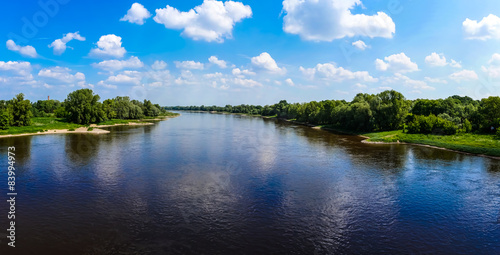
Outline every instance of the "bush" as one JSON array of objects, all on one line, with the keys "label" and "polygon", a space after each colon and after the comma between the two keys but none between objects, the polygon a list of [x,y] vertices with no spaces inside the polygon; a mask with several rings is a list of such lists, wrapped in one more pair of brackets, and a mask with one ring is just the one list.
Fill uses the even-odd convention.
[{"label": "bush", "polygon": [[0,115],[0,129],[5,130],[9,128],[11,121],[11,114],[7,111],[3,111]]},{"label": "bush", "polygon": [[457,133],[458,128],[453,122],[436,116],[432,114],[428,116],[417,115],[413,115],[409,114],[406,118],[406,132],[408,133],[435,134],[439,134],[452,135]]},{"label": "bush", "polygon": [[495,137],[496,139],[500,140],[500,128],[497,128],[496,134]]}]

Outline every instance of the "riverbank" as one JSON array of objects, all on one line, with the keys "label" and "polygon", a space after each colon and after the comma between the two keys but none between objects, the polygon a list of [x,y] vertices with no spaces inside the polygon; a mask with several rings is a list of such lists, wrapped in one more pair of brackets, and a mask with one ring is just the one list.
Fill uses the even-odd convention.
[{"label": "riverbank", "polygon": [[142,120],[126,120],[116,119],[110,120],[96,124],[92,124],[88,126],[66,122],[63,118],[45,117],[36,117],[31,119],[33,123],[31,126],[15,127],[11,127],[7,130],[0,130],[0,138],[35,135],[58,134],[78,133],[93,134],[106,134],[111,132],[100,128],[103,128],[117,126],[126,126],[154,125],[154,123],[146,121],[161,121],[180,116],[180,114],[177,115],[163,116]]},{"label": "riverbank", "polygon": [[432,148],[445,150],[472,155],[487,157],[496,159],[500,159],[500,140],[495,139],[494,135],[482,134],[476,134],[466,133],[453,135],[413,134],[409,134],[405,133],[401,130],[379,132],[361,133],[356,133],[333,128],[329,126],[319,126],[321,129],[344,134],[355,135],[365,138],[360,142],[371,144],[408,144]]}]

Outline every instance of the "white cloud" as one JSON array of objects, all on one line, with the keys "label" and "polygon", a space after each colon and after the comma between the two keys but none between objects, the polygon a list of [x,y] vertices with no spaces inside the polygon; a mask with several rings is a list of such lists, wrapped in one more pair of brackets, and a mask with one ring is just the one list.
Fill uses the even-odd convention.
[{"label": "white cloud", "polygon": [[425,79],[424,77],[425,81],[432,83],[439,83],[446,84],[449,82],[446,80],[437,78],[425,77]]},{"label": "white cloud", "polygon": [[378,59],[375,62],[377,70],[384,71],[388,71],[388,70],[392,71],[396,73],[402,73],[409,72],[418,71],[418,66],[416,63],[412,62],[410,58],[405,55],[405,53],[398,53],[400,54],[395,54],[384,58],[385,61]]},{"label": "white cloud", "polygon": [[399,85],[401,84],[408,87],[412,88],[416,90],[424,89],[425,90],[435,90],[435,88],[428,85],[425,81],[415,80],[412,79],[402,74],[398,73],[397,73],[392,77],[385,77],[384,80],[384,84],[395,84]]},{"label": "white cloud", "polygon": [[78,31],[74,33],[68,33],[62,36],[64,37],[60,39],[57,39],[48,46],[49,48],[53,48],[53,53],[56,55],[60,55],[64,53],[67,47],[66,44],[72,40],[84,41],[87,39],[86,38],[81,36]]},{"label": "white cloud", "polygon": [[122,44],[121,40],[122,38],[113,34],[107,34],[109,35],[104,35],[100,37],[99,41],[97,43],[97,48],[92,49],[90,53],[93,55],[100,57],[114,57],[119,58],[123,57],[126,52],[125,48],[121,46]]},{"label": "white cloud", "polygon": [[144,66],[143,62],[138,58],[134,56],[133,56],[126,60],[105,60],[101,62],[92,64],[93,67],[112,72],[128,68],[129,69],[135,69],[140,68]]},{"label": "white cloud", "polygon": [[44,78],[48,78],[51,82],[55,82],[63,84],[70,84],[79,82],[85,80],[85,76],[83,73],[79,72],[72,74],[72,70],[66,67],[63,67],[58,66],[50,68],[45,68],[39,71],[38,76]]},{"label": "white cloud", "polygon": [[128,21],[131,23],[142,25],[144,24],[144,20],[149,18],[150,16],[151,18],[151,14],[142,4],[138,3],[134,3],[129,10],[128,10],[126,15],[119,20],[122,21]]},{"label": "white cloud", "polygon": [[223,42],[225,38],[232,38],[232,31],[235,24],[245,18],[252,17],[252,11],[250,7],[239,2],[229,1],[224,2],[220,1],[205,0],[202,4],[195,7],[187,12],[182,12],[177,9],[167,5],[166,8],[156,9],[156,15],[154,19],[157,23],[162,24],[167,28],[172,29],[183,29],[182,35],[197,40],[204,40],[210,42],[214,41],[219,42]]},{"label": "white cloud", "polygon": [[294,85],[295,87],[295,84],[291,78],[289,78],[285,80],[285,83],[288,85],[293,87]]},{"label": "white cloud", "polygon": [[167,67],[167,63],[161,60],[156,60],[151,67],[154,70],[162,70],[166,68]]},{"label": "white cloud", "polygon": [[479,22],[476,20],[471,20],[467,18],[462,24],[466,39],[475,39],[479,40],[496,39],[500,39],[500,17],[491,14],[485,17]]},{"label": "white cloud", "polygon": [[438,54],[435,52],[433,52],[433,53],[425,58],[425,61],[428,65],[433,66],[445,66],[447,65],[447,61],[445,56],[442,54]]},{"label": "white cloud", "polygon": [[267,52],[262,52],[259,56],[253,57],[251,58],[251,62],[254,67],[258,69],[267,71],[271,73],[281,74],[285,74],[287,69],[278,67],[277,63],[275,61]]},{"label": "white cloud", "polygon": [[363,14],[352,14],[351,10],[357,6],[363,6],[361,0],[283,0],[283,10],[285,14],[283,28],[285,32],[298,35],[305,40],[322,41],[329,41],[346,37],[365,36],[372,38],[377,37],[391,38],[395,32],[395,25],[392,19],[384,12],[377,12],[377,14],[371,16]]},{"label": "white cloud", "polygon": [[221,68],[227,68],[227,64],[226,61],[222,60],[219,60],[216,56],[212,56],[208,59],[209,61],[209,62],[218,66]]},{"label": "white cloud", "polygon": [[450,66],[454,68],[460,68],[458,69],[462,68],[462,67],[461,63],[456,61],[452,59],[451,58]]},{"label": "white cloud", "polygon": [[38,55],[35,48],[34,47],[29,45],[27,46],[20,46],[16,44],[13,40],[8,40],[6,43],[7,48],[12,51],[19,52],[21,55],[29,57],[34,58],[38,57]]},{"label": "white cloud", "polygon": [[26,62],[8,61],[9,62],[0,61],[0,82],[10,86],[17,85],[32,85],[35,83],[33,75],[31,74],[32,68],[30,62]]},{"label": "white cloud", "polygon": [[31,74],[32,68],[32,67],[30,62],[26,62],[8,61],[9,62],[0,61],[0,71],[5,71],[13,74],[19,76],[27,76]]},{"label": "white cloud", "polygon": [[376,82],[379,80],[369,75],[368,71],[359,71],[353,72],[342,67],[337,67],[333,64],[329,63],[323,64],[318,64],[313,68],[303,68],[302,66],[298,69],[306,76],[311,79],[317,78],[335,82],[341,82],[347,80],[356,80],[366,82]]},{"label": "white cloud", "polygon": [[234,68],[232,71],[232,73],[233,75],[238,77],[240,78],[244,78],[246,76],[256,75],[256,73],[248,70],[247,69],[241,70],[238,68]]},{"label": "white cloud", "polygon": [[124,71],[119,74],[112,76],[110,76],[105,80],[98,82],[97,86],[102,86],[108,88],[116,89],[119,85],[137,86],[141,85],[141,82],[143,75],[141,72],[135,71]]},{"label": "white cloud", "polygon": [[237,85],[245,87],[250,87],[248,88],[255,87],[261,87],[263,86],[261,83],[254,80],[250,79],[234,78],[233,81],[234,84]]},{"label": "white cloud", "polygon": [[366,45],[365,42],[361,41],[363,40],[359,40],[357,41],[352,43],[352,45],[360,50],[362,50],[362,51],[370,47],[371,46]]},{"label": "white cloud", "polygon": [[486,73],[487,73],[490,78],[499,78],[500,76],[500,54],[496,53],[492,55],[492,56],[488,63],[489,65],[488,67],[482,66],[482,71]]},{"label": "white cloud", "polygon": [[172,82],[172,76],[169,71],[169,70],[151,70],[153,71],[148,71],[145,75],[145,79],[147,83],[151,86],[157,87],[170,85]]},{"label": "white cloud", "polygon": [[466,81],[477,80],[479,79],[477,74],[474,71],[470,70],[465,70],[464,68],[464,70],[456,72],[450,75],[449,78],[459,83],[462,81]]},{"label": "white cloud", "polygon": [[203,70],[204,68],[204,64],[199,62],[191,61],[174,61],[175,64],[177,68],[182,69],[192,69]]},{"label": "white cloud", "polygon": [[363,89],[367,88],[367,85],[361,84],[362,83],[357,83],[352,86],[359,89]]}]

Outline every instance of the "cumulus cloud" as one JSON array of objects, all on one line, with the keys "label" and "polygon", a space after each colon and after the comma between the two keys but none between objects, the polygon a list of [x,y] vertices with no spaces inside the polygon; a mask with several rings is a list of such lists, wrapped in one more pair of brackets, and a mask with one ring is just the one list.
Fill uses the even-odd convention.
[{"label": "cumulus cloud", "polygon": [[479,79],[477,74],[472,70],[467,70],[465,69],[454,73],[449,76],[449,78],[459,83],[462,81],[468,81],[477,80]]},{"label": "cumulus cloud", "polygon": [[428,65],[433,66],[445,66],[447,65],[447,61],[445,56],[442,54],[438,54],[435,52],[433,52],[433,53],[425,58],[425,61]]},{"label": "cumulus cloud", "polygon": [[278,67],[277,63],[275,61],[267,52],[263,52],[258,56],[251,58],[251,62],[253,66],[257,69],[266,71],[271,73],[280,74],[286,74],[286,70],[283,66],[283,68]]},{"label": "cumulus cloud", "polygon": [[479,40],[496,39],[500,39],[500,18],[495,15],[491,14],[484,18],[480,21],[467,19],[462,24],[466,39],[475,39]]},{"label": "cumulus cloud", "polygon": [[376,82],[379,80],[369,75],[368,71],[359,71],[353,72],[342,67],[337,67],[333,64],[329,63],[323,64],[318,64],[313,68],[303,68],[302,66],[299,68],[302,73],[310,79],[314,79],[317,78],[335,82],[341,82],[347,80],[356,80],[366,82]]},{"label": "cumulus cloud", "polygon": [[456,68],[462,68],[462,67],[461,63],[456,61],[452,59],[451,58],[450,66]]},{"label": "cumulus cloud", "polygon": [[425,81],[415,80],[412,79],[402,74],[398,73],[397,73],[392,77],[384,78],[384,84],[401,84],[405,86],[409,87],[417,91],[422,90],[435,90],[435,88],[428,85]]},{"label": "cumulus cloud", "polygon": [[374,15],[356,14],[352,14],[351,10],[357,6],[363,6],[361,0],[283,0],[284,21],[283,28],[285,32],[299,35],[303,40],[322,41],[329,41],[346,37],[363,36],[372,38],[377,37],[391,38],[395,32],[395,25],[392,19],[384,12],[378,12]]},{"label": "cumulus cloud", "polygon": [[26,62],[8,61],[9,62],[0,61],[0,83],[6,84],[10,86],[15,85],[27,85],[31,84],[31,86],[35,82],[32,73],[31,75],[32,67],[30,62]]},{"label": "cumulus cloud", "polygon": [[249,88],[256,87],[262,87],[263,85],[259,82],[256,81],[252,79],[245,79],[239,78],[235,78],[232,80],[234,84],[240,86]]},{"label": "cumulus cloud", "polygon": [[159,24],[163,24],[166,28],[183,30],[182,35],[197,40],[222,42],[227,38],[232,38],[232,32],[234,25],[244,19],[252,16],[252,11],[250,7],[239,2],[229,1],[224,2],[211,0],[205,0],[202,4],[195,7],[187,12],[182,12],[175,8],[168,5],[164,8],[155,10],[156,15],[153,19]]},{"label": "cumulus cloud", "polygon": [[85,41],[86,39],[87,38],[81,36],[78,31],[77,32],[64,34],[62,38],[61,39],[57,39],[48,46],[49,48],[53,48],[53,53],[56,55],[60,55],[64,53],[67,48],[66,44],[72,40]]},{"label": "cumulus cloud", "polygon": [[136,71],[124,71],[119,74],[110,76],[105,80],[98,82],[97,86],[102,86],[107,88],[116,89],[119,85],[137,86],[141,85],[141,80],[143,76],[144,75],[140,72]]},{"label": "cumulus cloud", "polygon": [[425,81],[432,83],[439,83],[446,84],[449,82],[446,80],[437,78],[425,77],[425,79],[424,77]]},{"label": "cumulus cloud", "polygon": [[55,66],[57,67],[45,68],[39,71],[38,76],[44,78],[46,78],[52,82],[56,82],[62,84],[70,84],[79,82],[85,80],[85,76],[83,73],[79,72],[72,74],[72,70],[66,67],[65,67]]},{"label": "cumulus cloud", "polygon": [[90,53],[95,56],[102,57],[114,57],[119,58],[123,57],[126,52],[125,48],[121,46],[122,44],[121,37],[113,34],[107,34],[109,35],[104,35],[100,37],[99,41],[97,43],[97,48],[92,49]]},{"label": "cumulus cloud", "polygon": [[392,71],[396,73],[402,73],[409,72],[418,71],[418,66],[416,63],[412,62],[410,58],[405,55],[405,53],[401,53],[399,54],[395,54],[384,58],[384,60],[378,59],[377,58],[375,62],[377,70],[384,71]]},{"label": "cumulus cloud", "polygon": [[29,45],[27,46],[20,46],[16,44],[13,40],[8,40],[6,43],[7,48],[12,51],[19,52],[21,55],[29,57],[34,58],[38,57],[38,55],[35,48],[34,47]]},{"label": "cumulus cloud", "polygon": [[360,40],[353,42],[352,45],[360,50],[362,50],[362,51],[370,47],[371,46],[366,45],[365,42],[361,41],[363,40]]},{"label": "cumulus cloud", "polygon": [[128,21],[131,23],[142,25],[144,24],[144,20],[149,18],[150,16],[151,18],[151,14],[142,4],[138,3],[134,3],[129,10],[128,10],[126,15],[119,20],[122,21]]},{"label": "cumulus cloud", "polygon": [[499,78],[500,76],[500,54],[496,53],[492,55],[492,56],[488,63],[489,65],[488,67],[484,66],[482,66],[482,71],[486,73],[490,78]]},{"label": "cumulus cloud", "polygon": [[246,69],[241,70],[238,68],[234,68],[232,71],[232,73],[233,75],[238,77],[240,78],[244,78],[246,76],[256,75],[256,73],[248,70]]},{"label": "cumulus cloud", "polygon": [[0,61],[0,71],[4,71],[20,76],[27,76],[31,74],[32,68],[31,64],[30,62],[26,62],[8,61],[9,62]]},{"label": "cumulus cloud", "polygon": [[293,87],[294,85],[295,87],[295,84],[291,78],[289,78],[285,80],[285,83],[288,85]]},{"label": "cumulus cloud", "polygon": [[219,60],[216,56],[212,56],[208,59],[209,61],[209,62],[218,66],[221,68],[227,68],[227,64],[226,61],[222,60]]},{"label": "cumulus cloud", "polygon": [[182,69],[192,69],[203,70],[204,68],[204,64],[199,62],[191,61],[176,61],[174,62],[177,68]]},{"label": "cumulus cloud", "polygon": [[92,65],[94,68],[98,68],[103,70],[112,72],[124,69],[135,69],[143,67],[144,66],[143,62],[137,57],[133,56],[126,60],[105,60],[101,62],[97,63],[93,63]]},{"label": "cumulus cloud", "polygon": [[156,60],[151,67],[154,70],[162,70],[166,68],[167,67],[167,63],[161,60]]}]

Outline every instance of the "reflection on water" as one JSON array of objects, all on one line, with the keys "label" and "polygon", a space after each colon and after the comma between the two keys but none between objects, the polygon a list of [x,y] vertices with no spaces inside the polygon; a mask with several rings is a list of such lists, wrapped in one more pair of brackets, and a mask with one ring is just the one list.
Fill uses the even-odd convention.
[{"label": "reflection on water", "polygon": [[[15,250],[20,254],[335,254],[341,253],[368,254],[444,253],[461,254],[500,254],[498,239],[500,235],[500,161],[417,146],[363,144],[358,137],[340,135],[276,120],[227,115],[184,113],[180,117],[149,126],[110,128],[111,133],[104,135],[51,135],[0,139],[0,156],[6,159],[7,147],[16,145],[18,176],[19,245]],[[0,254],[7,252],[6,246],[0,243]],[[0,203],[0,211],[7,211],[6,203]],[[6,226],[6,219],[1,217],[0,224]]]}]

